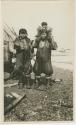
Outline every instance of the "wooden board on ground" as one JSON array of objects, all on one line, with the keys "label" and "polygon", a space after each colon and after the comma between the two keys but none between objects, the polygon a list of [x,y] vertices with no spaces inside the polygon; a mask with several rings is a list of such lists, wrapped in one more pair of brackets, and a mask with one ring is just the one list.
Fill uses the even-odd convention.
[{"label": "wooden board on ground", "polygon": [[4,114],[8,113],[8,112],[14,108],[25,96],[26,98],[26,94],[20,95],[14,92],[12,92],[10,93],[5,95],[5,97],[4,102],[5,100],[4,105],[5,103],[4,110]]},{"label": "wooden board on ground", "polygon": [[4,87],[9,87],[10,89],[10,87],[18,85],[18,83],[14,83],[10,84],[5,84]]}]

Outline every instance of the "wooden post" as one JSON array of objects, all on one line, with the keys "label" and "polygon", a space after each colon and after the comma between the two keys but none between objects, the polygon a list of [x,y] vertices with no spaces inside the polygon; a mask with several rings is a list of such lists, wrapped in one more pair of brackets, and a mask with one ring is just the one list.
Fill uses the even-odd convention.
[{"label": "wooden post", "polygon": [[38,88],[40,83],[40,76],[36,76],[36,83],[35,87]]},{"label": "wooden post", "polygon": [[27,88],[30,88],[30,74],[26,75],[26,76]]},{"label": "wooden post", "polygon": [[33,71],[31,74],[31,81],[30,82],[32,83],[30,83],[32,87],[33,89],[35,85],[35,78],[36,80],[35,75],[35,73]]}]

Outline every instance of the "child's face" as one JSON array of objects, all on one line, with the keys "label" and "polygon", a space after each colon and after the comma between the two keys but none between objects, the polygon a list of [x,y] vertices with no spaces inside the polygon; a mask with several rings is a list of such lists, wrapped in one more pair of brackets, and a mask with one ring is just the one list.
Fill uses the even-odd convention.
[{"label": "child's face", "polygon": [[23,38],[24,38],[28,35],[20,33],[20,37]]},{"label": "child's face", "polygon": [[43,30],[47,29],[47,25],[44,25],[42,26]]}]

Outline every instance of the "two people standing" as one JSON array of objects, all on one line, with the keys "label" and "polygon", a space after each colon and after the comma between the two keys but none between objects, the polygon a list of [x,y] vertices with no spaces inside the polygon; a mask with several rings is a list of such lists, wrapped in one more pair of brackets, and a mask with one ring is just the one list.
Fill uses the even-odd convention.
[{"label": "two people standing", "polygon": [[[34,44],[31,44],[31,40],[28,38],[28,34],[26,29],[20,29],[19,32],[19,36],[15,39],[14,44],[14,49],[13,53],[16,54],[16,65],[14,71],[15,73],[16,71],[19,75],[19,83],[23,83],[25,81],[24,79],[24,75],[29,75],[32,71],[33,70],[33,71],[36,75],[40,75],[41,73],[45,73],[45,74],[50,76],[51,74],[52,76],[53,71],[51,61],[51,51],[52,49],[56,49],[58,47],[54,44],[52,34],[52,29],[48,27],[47,23],[46,22],[42,22],[41,24],[42,25],[38,27],[37,33],[36,37],[35,42]],[[34,50],[34,48],[37,48],[36,61],[35,60],[34,70],[33,68],[32,70],[31,59],[31,54]]]}]

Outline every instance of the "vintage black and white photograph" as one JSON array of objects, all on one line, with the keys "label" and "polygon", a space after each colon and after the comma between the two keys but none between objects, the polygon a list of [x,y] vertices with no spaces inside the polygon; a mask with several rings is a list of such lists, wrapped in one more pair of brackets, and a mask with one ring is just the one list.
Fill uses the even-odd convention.
[{"label": "vintage black and white photograph", "polygon": [[73,72],[74,50],[74,4],[73,0],[54,0],[36,1],[28,0],[30,1],[18,0],[4,0],[1,2],[2,12],[2,17],[3,39],[3,56],[4,60],[3,64],[4,68],[4,105],[4,122],[16,122],[37,121],[73,121]]}]

